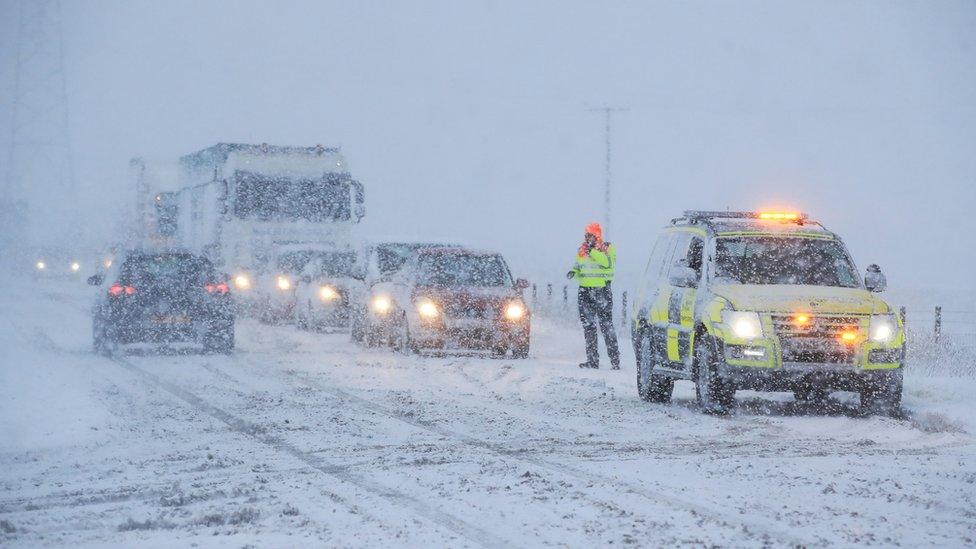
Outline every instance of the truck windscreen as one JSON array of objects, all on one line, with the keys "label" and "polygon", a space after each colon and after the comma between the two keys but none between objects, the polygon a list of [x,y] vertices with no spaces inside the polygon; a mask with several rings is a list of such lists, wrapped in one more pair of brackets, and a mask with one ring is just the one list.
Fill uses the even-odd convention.
[{"label": "truck windscreen", "polygon": [[852,262],[841,243],[835,240],[789,237],[734,237],[716,239],[715,275],[717,281],[725,283],[801,285],[829,286],[854,288],[859,286],[859,281]]},{"label": "truck windscreen", "polygon": [[292,221],[303,220],[319,222],[324,221],[345,221],[350,219],[350,194],[351,180],[331,173],[319,180],[303,179],[278,178],[250,173],[239,172],[237,176],[234,212],[238,219],[253,219],[263,221]]}]

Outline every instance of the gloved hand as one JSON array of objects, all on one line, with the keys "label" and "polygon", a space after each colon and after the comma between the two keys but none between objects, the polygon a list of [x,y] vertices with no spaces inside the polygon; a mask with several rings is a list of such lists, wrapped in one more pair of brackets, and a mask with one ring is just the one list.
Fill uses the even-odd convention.
[{"label": "gloved hand", "polygon": [[567,279],[571,279],[575,277],[576,273],[575,271],[571,270],[566,273],[566,277]]}]

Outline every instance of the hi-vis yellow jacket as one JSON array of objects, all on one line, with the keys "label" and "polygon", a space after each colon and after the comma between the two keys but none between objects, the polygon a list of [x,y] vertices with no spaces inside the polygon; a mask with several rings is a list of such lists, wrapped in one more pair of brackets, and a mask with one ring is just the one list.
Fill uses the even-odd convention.
[{"label": "hi-vis yellow jacket", "polygon": [[580,257],[577,253],[574,257],[575,262],[571,270],[580,287],[589,288],[600,288],[605,287],[607,283],[613,280],[616,260],[616,251],[614,245],[608,243],[606,252],[593,248],[586,257]]}]

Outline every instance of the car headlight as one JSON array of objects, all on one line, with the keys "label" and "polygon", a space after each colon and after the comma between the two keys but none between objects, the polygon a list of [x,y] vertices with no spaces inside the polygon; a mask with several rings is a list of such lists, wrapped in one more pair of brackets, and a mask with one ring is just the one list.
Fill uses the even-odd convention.
[{"label": "car headlight", "polygon": [[511,302],[505,309],[505,315],[507,319],[512,320],[516,320],[521,319],[525,315],[526,311],[524,306],[520,303],[516,302]]},{"label": "car headlight", "polygon": [[877,343],[887,343],[893,340],[897,331],[897,323],[894,315],[875,315],[870,318],[869,332],[870,340]]},{"label": "car headlight", "polygon": [[35,265],[37,270],[44,270],[46,267],[46,263],[43,261],[38,261]]},{"label": "car headlight", "polygon": [[747,340],[761,337],[763,332],[762,327],[758,313],[754,312],[736,311],[722,311],[723,322],[731,331],[734,336],[738,338]]},{"label": "car headlight", "polygon": [[386,314],[391,310],[392,306],[392,302],[390,298],[386,296],[375,296],[371,301],[371,307],[373,311],[379,314]]},{"label": "car headlight", "polygon": [[333,301],[337,299],[339,295],[335,288],[327,285],[322,285],[319,290],[319,296],[321,300],[326,301]]},{"label": "car headlight", "polygon": [[235,287],[239,290],[248,290],[251,286],[251,281],[249,277],[245,274],[239,274],[234,277],[234,283]]},{"label": "car headlight", "polygon": [[73,262],[70,264],[70,268],[72,272],[76,272],[80,270],[81,267],[79,262]]},{"label": "car headlight", "polygon": [[418,304],[418,312],[422,317],[429,318],[433,318],[438,316],[439,312],[437,305],[431,301],[425,300]]},{"label": "car headlight", "polygon": [[277,286],[279,290],[283,291],[287,291],[291,289],[292,284],[289,278],[285,276],[277,276]]}]

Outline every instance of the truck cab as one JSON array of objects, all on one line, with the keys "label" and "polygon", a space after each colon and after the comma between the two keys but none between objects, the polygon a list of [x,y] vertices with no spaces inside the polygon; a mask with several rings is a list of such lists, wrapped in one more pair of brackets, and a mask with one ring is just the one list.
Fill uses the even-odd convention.
[{"label": "truck cab", "polygon": [[841,238],[804,214],[791,212],[687,212],[662,230],[654,244],[634,303],[632,337],[637,360],[638,391],[642,399],[656,403],[670,400],[675,380],[693,380],[702,411],[722,413],[732,409],[736,389],[792,391],[798,401],[813,403],[823,401],[832,390],[858,391],[863,407],[891,412],[900,408],[905,350],[903,323],[888,304],[875,294],[885,289],[886,280],[877,265],[871,265],[862,279]]}]

